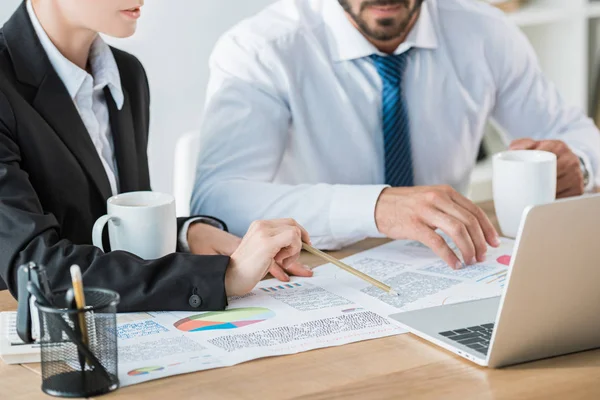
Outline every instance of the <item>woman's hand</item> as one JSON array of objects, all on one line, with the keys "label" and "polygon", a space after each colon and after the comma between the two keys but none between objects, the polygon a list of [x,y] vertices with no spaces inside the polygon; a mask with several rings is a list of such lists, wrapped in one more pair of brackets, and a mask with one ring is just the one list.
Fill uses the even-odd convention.
[{"label": "woman's hand", "polygon": [[[201,223],[197,223],[190,226],[188,233],[188,241],[190,248],[192,254],[203,255],[220,255],[231,256],[242,243],[242,239],[229,233],[209,225]],[[277,262],[273,263],[268,271],[277,279],[284,282],[289,282],[291,275],[305,277],[312,277],[313,271],[297,261],[285,266]]]},{"label": "woman's hand", "polygon": [[310,238],[305,229],[292,219],[259,221],[253,223],[239,246],[231,256],[231,260],[226,272],[225,281],[225,287],[228,296],[240,296],[249,293],[268,272],[278,269],[288,270],[297,269],[296,265],[301,251],[303,242],[310,244]]}]

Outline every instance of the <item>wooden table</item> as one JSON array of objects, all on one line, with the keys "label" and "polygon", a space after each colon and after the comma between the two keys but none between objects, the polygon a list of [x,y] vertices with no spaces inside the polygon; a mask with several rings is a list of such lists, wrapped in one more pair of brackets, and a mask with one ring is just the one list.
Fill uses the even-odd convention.
[{"label": "wooden table", "polygon": [[[257,360],[233,367],[206,371],[173,377],[124,388],[103,398],[110,399],[237,399],[415,399],[497,399],[600,399],[600,350],[551,359],[498,370],[481,368],[410,335],[402,335],[286,356]],[[0,363],[0,399],[26,399],[51,398],[40,391],[40,364],[9,366]],[[344,257],[386,242],[381,240],[367,240],[334,255]],[[16,310],[16,302],[5,292],[0,294],[0,311]],[[306,254],[303,261],[314,267],[322,262]],[[482,206],[489,215],[493,215],[493,206],[487,204]]]}]

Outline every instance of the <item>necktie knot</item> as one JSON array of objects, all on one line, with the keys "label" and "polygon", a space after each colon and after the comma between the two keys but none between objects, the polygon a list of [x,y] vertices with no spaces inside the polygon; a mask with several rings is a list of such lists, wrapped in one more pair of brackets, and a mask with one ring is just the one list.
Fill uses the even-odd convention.
[{"label": "necktie knot", "polygon": [[398,55],[383,56],[375,54],[370,56],[379,74],[384,82],[398,85],[402,83],[402,79],[407,68],[409,56],[409,51],[408,51]]}]

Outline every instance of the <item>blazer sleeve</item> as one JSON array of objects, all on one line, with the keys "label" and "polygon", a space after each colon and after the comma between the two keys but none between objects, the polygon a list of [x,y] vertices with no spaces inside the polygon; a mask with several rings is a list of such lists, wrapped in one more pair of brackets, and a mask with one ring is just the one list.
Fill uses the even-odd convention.
[{"label": "blazer sleeve", "polygon": [[[54,291],[68,288],[70,280],[69,267],[76,263],[82,268],[84,284],[114,290],[121,295],[120,312],[175,310],[204,311],[225,309],[227,302],[224,285],[224,276],[230,258],[222,256],[200,256],[176,253],[157,260],[147,261],[125,252],[118,251],[106,253],[91,245],[76,245],[60,237],[60,225],[54,215],[44,213],[39,199],[24,170],[20,168],[21,159],[20,150],[15,139],[16,123],[7,99],[0,93],[0,276],[6,283],[13,296],[17,297],[17,270],[20,265],[31,261],[46,266]],[[200,296],[200,305],[195,307],[189,305],[192,294]]]}]

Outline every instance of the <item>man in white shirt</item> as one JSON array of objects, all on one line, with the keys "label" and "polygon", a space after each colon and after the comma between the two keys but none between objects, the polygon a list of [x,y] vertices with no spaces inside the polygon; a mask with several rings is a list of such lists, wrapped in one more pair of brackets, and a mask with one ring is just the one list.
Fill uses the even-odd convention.
[{"label": "man in white shirt", "polygon": [[482,211],[459,193],[466,191],[488,118],[493,118],[513,142],[512,148],[543,149],[558,154],[558,197],[578,195],[594,187],[600,160],[600,137],[590,118],[564,104],[554,86],[546,80],[524,35],[499,11],[478,1],[460,0],[281,0],[224,34],[211,57],[211,72],[192,211],[227,219],[234,234],[243,235],[252,220],[262,218],[293,217],[307,228],[316,246],[331,250],[368,237],[386,236],[396,239],[415,239],[427,244],[454,269],[464,265],[435,230],[446,232],[458,245],[465,265],[485,260],[487,245],[498,246],[498,235]]}]

